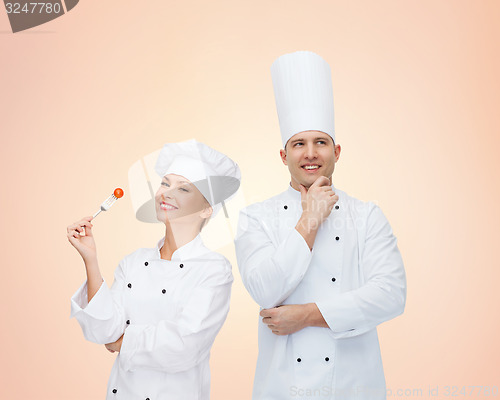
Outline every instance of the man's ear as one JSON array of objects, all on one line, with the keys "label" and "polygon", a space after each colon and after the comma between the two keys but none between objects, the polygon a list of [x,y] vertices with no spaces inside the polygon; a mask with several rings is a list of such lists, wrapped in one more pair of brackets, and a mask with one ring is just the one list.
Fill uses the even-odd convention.
[{"label": "man's ear", "polygon": [[286,150],[284,149],[280,149],[280,156],[284,165],[287,165],[286,152]]},{"label": "man's ear", "polygon": [[338,161],[340,157],[341,147],[338,143],[336,146],[335,144],[334,150],[335,158],[335,162],[337,162]]}]

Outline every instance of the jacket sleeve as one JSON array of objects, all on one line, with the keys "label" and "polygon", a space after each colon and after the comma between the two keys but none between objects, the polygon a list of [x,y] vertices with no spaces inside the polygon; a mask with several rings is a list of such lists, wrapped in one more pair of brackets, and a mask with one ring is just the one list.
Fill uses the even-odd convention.
[{"label": "jacket sleeve", "polygon": [[354,290],[338,294],[316,303],[325,320],[336,338],[356,336],[375,328],[379,324],[403,313],[406,300],[406,277],[402,258],[397,245],[397,240],[393,233],[388,221],[378,206],[369,202],[370,206],[366,220],[366,235],[362,253],[359,260],[364,278],[364,285]]},{"label": "jacket sleeve", "polygon": [[151,369],[170,373],[174,373],[191,369],[206,358],[214,341],[226,318],[229,309],[231,286],[233,279],[229,262],[225,260],[224,268],[209,268],[210,272],[190,295],[190,299],[172,320],[161,320],[155,324],[131,324],[125,331],[119,357],[119,361],[122,368],[127,371],[132,371],[140,369]]},{"label": "jacket sleeve", "polygon": [[255,301],[262,307],[266,309],[280,305],[295,289],[304,277],[312,258],[312,254],[305,240],[296,229],[292,229],[280,243],[273,243],[263,226],[265,222],[258,212],[252,211],[248,208],[241,211],[238,223],[238,230],[235,242],[236,253],[239,270],[245,287]]},{"label": "jacket sleeve", "polygon": [[125,326],[123,306],[124,266],[124,260],[122,260],[115,271],[113,284],[110,290],[104,280],[99,289],[89,303],[87,295],[87,281],[84,282],[71,298],[71,317],[75,317],[81,326],[85,339],[95,343],[102,344],[110,343],[116,341],[124,332]]}]

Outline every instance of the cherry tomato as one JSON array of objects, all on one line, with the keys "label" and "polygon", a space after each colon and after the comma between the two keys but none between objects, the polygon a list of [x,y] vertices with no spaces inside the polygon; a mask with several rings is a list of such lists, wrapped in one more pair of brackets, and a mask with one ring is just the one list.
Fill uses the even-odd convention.
[{"label": "cherry tomato", "polygon": [[124,193],[122,189],[120,188],[116,188],[114,191],[114,196],[118,198],[121,198],[122,197]]}]

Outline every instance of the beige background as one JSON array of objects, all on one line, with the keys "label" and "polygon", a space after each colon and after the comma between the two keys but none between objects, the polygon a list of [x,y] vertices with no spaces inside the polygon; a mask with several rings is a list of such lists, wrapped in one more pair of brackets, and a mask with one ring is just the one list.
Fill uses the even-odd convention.
[{"label": "beige background", "polygon": [[[23,33],[11,34],[6,13],[0,5],[0,148],[2,273],[0,277],[1,398],[16,399],[103,399],[113,356],[102,347],[85,341],[76,320],[69,320],[69,298],[84,279],[83,263],[64,235],[67,224],[93,212],[117,185],[124,188],[126,196],[94,224],[102,272],[109,282],[120,259],[140,246],[151,247],[162,234],[161,226],[144,225],[135,220],[127,190],[127,170],[134,161],[167,143],[196,137],[237,160],[243,172],[242,195],[248,204],[285,190],[289,177],[278,156],[280,141],[269,67],[280,54],[307,48],[323,56],[332,66],[337,138],[343,149],[334,176],[334,184],[355,197],[379,203],[397,235],[407,271],[408,297],[405,314],[378,327],[390,397],[410,397],[412,390],[422,389],[421,398],[446,398],[446,387],[500,386],[499,303],[499,188],[498,169],[500,85],[499,77],[500,4],[496,1],[449,0],[427,1],[166,1],[130,2],[111,0],[101,2],[83,1],[65,16]],[[235,278],[230,315],[212,350],[212,399],[250,399],[256,355],[257,308],[241,284],[231,244],[218,249],[232,261]],[[455,398],[499,398],[476,389],[473,396],[459,392]],[[438,396],[428,395],[429,386],[438,389]]]}]

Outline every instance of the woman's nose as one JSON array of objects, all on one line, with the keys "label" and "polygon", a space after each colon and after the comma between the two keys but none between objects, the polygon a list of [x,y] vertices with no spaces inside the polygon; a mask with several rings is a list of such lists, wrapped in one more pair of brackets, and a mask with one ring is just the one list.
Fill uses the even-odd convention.
[{"label": "woman's nose", "polygon": [[165,198],[172,198],[172,189],[170,188],[166,188],[164,192],[162,193],[162,197]]}]

